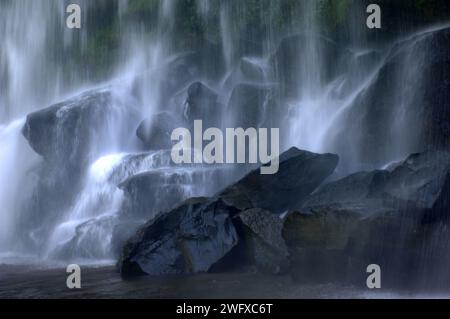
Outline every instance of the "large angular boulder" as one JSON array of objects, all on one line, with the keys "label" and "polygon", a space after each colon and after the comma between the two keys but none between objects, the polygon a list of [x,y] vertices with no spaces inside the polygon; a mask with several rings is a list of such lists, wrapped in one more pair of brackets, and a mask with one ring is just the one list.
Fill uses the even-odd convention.
[{"label": "large angular boulder", "polygon": [[277,173],[273,175],[262,175],[258,169],[251,172],[236,183],[228,187],[218,195],[222,199],[228,204],[243,210],[254,208],[261,208],[279,214],[299,206],[326,178],[332,174],[338,163],[339,159],[337,155],[331,154],[317,154],[300,150],[295,148],[291,148],[280,156],[279,161],[279,169]]},{"label": "large angular boulder", "polygon": [[143,274],[154,275],[188,274],[192,273],[207,272],[236,246],[238,242],[237,232],[232,222],[232,217],[238,212],[220,200],[213,200],[202,198],[188,200],[176,209],[163,214],[144,225],[126,244],[118,264],[120,271],[123,276]]},{"label": "large angular boulder", "polygon": [[[325,184],[305,200],[299,212],[288,218],[294,222],[294,218],[314,220],[320,219],[324,228],[328,227],[329,231],[315,232],[318,237],[326,237],[333,229],[333,223],[339,228],[338,221],[346,220],[353,224],[356,219],[365,223],[388,217],[385,221],[400,222],[406,224],[408,220],[414,223],[420,223],[436,211],[444,212],[448,208],[448,196],[446,190],[449,176],[450,162],[450,153],[430,151],[409,156],[406,160],[395,165],[389,170],[380,170],[356,173],[339,180]],[[339,232],[339,236],[350,237],[352,228],[345,232]],[[289,232],[301,236],[306,233],[298,230]],[[340,248],[345,248],[345,243],[340,245]],[[333,245],[340,241],[332,240]]]}]

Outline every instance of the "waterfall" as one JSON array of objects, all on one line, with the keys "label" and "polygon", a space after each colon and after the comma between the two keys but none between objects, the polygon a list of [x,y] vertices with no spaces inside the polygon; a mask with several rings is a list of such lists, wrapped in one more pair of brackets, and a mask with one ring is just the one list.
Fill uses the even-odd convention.
[{"label": "waterfall", "polygon": [[29,171],[38,161],[37,156],[32,153],[28,148],[24,139],[21,134],[21,129],[24,123],[24,118],[13,122],[6,126],[0,126],[0,200],[2,207],[0,211],[0,253],[14,250],[15,243],[14,236],[18,231],[17,218],[13,212],[18,212],[22,203],[28,200],[30,189],[33,182],[33,176],[30,176]]},{"label": "waterfall", "polygon": [[[0,159],[2,163],[2,168],[0,172],[1,189],[0,190],[2,206],[1,225],[0,238],[1,248],[4,249],[4,246],[8,244],[14,226],[12,216],[6,212],[13,210],[14,205],[15,203],[11,201],[16,190],[17,185],[17,181],[13,175],[13,165],[15,160],[15,156],[17,152],[17,145],[19,137],[17,132],[19,131],[24,122],[20,120],[5,127],[4,126],[0,127],[0,140],[1,144],[0,155]],[[7,182],[12,181],[12,185]]]},{"label": "waterfall", "polygon": [[336,111],[338,104],[335,98],[329,96],[340,84],[338,80],[333,83],[324,83],[324,72],[323,67],[325,58],[320,50],[318,41],[323,40],[317,37],[318,33],[318,20],[317,13],[319,2],[315,1],[303,1],[303,12],[301,29],[305,36],[302,39],[301,49],[298,53],[299,66],[295,78],[298,80],[297,95],[293,100],[289,102],[290,124],[289,140],[291,145],[295,145],[302,149],[307,149],[316,152],[324,152],[323,140],[325,133],[323,130],[326,126],[332,112]]},{"label": "waterfall", "polygon": [[[116,257],[114,233],[121,227],[135,230],[139,224],[189,197],[211,195],[239,176],[238,169],[218,167],[176,167],[170,164],[169,146],[149,150],[135,135],[140,122],[164,112],[177,116],[176,121],[186,120],[190,86],[198,82],[217,96],[217,126],[280,126],[283,151],[293,146],[313,152],[335,152],[342,158],[339,174],[382,167],[420,149],[421,134],[426,131],[415,111],[424,100],[427,78],[420,75],[434,53],[427,50],[432,32],[415,33],[410,37],[370,46],[366,25],[359,23],[366,13],[362,3],[349,2],[345,34],[326,33],[322,11],[325,1],[306,0],[287,6],[283,1],[267,0],[257,2],[200,0],[194,1],[160,0],[156,1],[111,0],[104,1],[4,0],[0,5],[0,253],[12,250],[33,252],[46,260],[110,260]],[[160,187],[151,194],[155,199],[146,215],[130,216],[123,213],[130,207],[123,184],[145,175],[158,181]],[[36,146],[29,140],[26,115],[61,102],[62,106],[48,122],[56,122],[55,139]],[[79,3],[83,13],[81,30],[71,30],[65,27],[66,4]],[[48,206],[35,204],[38,196],[49,200]],[[161,123],[154,121],[145,130],[150,132]],[[373,117],[384,125],[371,127]],[[182,15],[190,15],[188,20],[179,22]],[[381,112],[371,101],[380,102]],[[89,115],[101,118],[90,122]],[[392,82],[391,88],[384,86],[386,81]],[[95,111],[83,113],[90,106]],[[377,140],[387,141],[381,147]],[[70,137],[73,131],[80,135]],[[339,37],[349,38],[344,42]]]},{"label": "waterfall", "polygon": [[[60,28],[66,21],[65,8],[70,1],[59,1],[43,0],[35,1],[20,0],[16,1],[3,1],[0,5],[0,38],[2,42],[0,49],[0,82],[2,82],[0,100],[0,123],[11,121],[30,112],[48,105],[65,94],[82,87],[89,82],[84,69],[74,68],[71,59],[67,60],[67,56],[76,52],[82,52],[86,50],[86,32],[82,29],[78,32],[72,32],[66,28]],[[77,2],[84,8],[89,8],[93,2],[82,0]]]}]

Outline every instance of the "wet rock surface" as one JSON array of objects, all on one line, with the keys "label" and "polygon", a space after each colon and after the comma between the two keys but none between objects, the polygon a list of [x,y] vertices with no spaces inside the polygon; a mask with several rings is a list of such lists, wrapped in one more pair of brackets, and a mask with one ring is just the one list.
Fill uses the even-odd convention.
[{"label": "wet rock surface", "polygon": [[282,236],[282,232],[284,225],[284,220],[270,212],[256,208],[240,212],[235,218],[240,225],[243,235],[245,243],[245,254],[261,271],[275,274],[279,274],[285,271],[288,267],[289,263],[288,256],[289,256],[288,249]]},{"label": "wet rock surface", "polygon": [[[430,269],[439,270],[431,265],[445,265],[448,261],[445,253],[448,245],[443,241],[436,241],[436,233],[445,238],[449,236],[446,224],[448,212],[448,171],[450,162],[449,153],[432,151],[413,155],[385,171],[360,172],[323,186],[306,200],[302,208],[289,214],[286,219],[283,235],[293,257],[293,262],[301,267],[296,271],[300,276],[314,278],[327,273],[326,279],[333,278],[341,280],[353,279],[352,270],[375,261],[390,272],[385,279],[387,283],[394,286],[407,284],[410,277],[415,276],[421,284],[440,285],[435,275],[429,273]],[[322,269],[314,269],[314,265],[329,265]],[[445,273],[442,267],[438,272],[445,277]]]},{"label": "wet rock surface", "polygon": [[235,246],[239,240],[231,219],[233,209],[226,205],[221,200],[213,201],[204,199],[191,199],[172,211],[161,215],[142,227],[132,239],[126,244],[119,264],[120,272],[124,276],[142,273],[153,275],[185,274],[206,272]]},{"label": "wet rock surface", "polygon": [[[80,192],[90,165],[102,155],[112,152],[116,146],[126,145],[133,137],[133,131],[138,122],[138,118],[135,100],[131,97],[125,98],[114,94],[112,88],[105,88],[90,91],[44,109],[35,112],[28,115],[22,133],[32,149],[42,157],[42,161],[31,169],[37,180],[36,185],[33,190],[32,202],[22,208],[22,214],[29,217],[20,223],[25,228],[33,231],[24,231],[23,238],[30,243],[39,246],[44,245],[44,238],[51,234],[52,226],[70,209]],[[41,241],[36,242],[33,238],[33,233],[38,235]],[[39,228],[35,230],[36,224],[41,224]]]},{"label": "wet rock surface", "polygon": [[242,210],[253,208],[262,208],[270,211],[274,213],[282,213],[289,209],[293,209],[298,205],[322,183],[328,176],[332,174],[339,160],[337,155],[331,154],[317,154],[299,150],[294,147],[280,155],[279,162],[279,170],[276,174],[270,175],[262,175],[259,169],[253,171],[236,183],[228,187],[219,195],[225,202]]},{"label": "wet rock surface", "polygon": [[[29,114],[23,129],[23,134],[33,149],[48,161],[56,165],[63,161],[73,169],[77,167],[82,167],[98,156],[89,152],[94,148],[93,144],[97,146],[96,150],[99,154],[112,138],[111,129],[115,130],[115,135],[124,141],[137,119],[136,109],[133,109],[133,100],[124,101],[113,95],[110,90],[104,89],[85,93],[72,99],[51,106],[42,110]],[[119,123],[128,124],[123,127],[113,125]]]},{"label": "wet rock surface", "polygon": [[[125,246],[119,267],[123,276],[144,273],[152,275],[206,272],[225,259],[232,250],[243,250],[246,258],[263,271],[278,273],[284,271],[289,263],[287,248],[282,237],[283,220],[277,215],[300,201],[314,190],[334,169],[338,160],[337,155],[327,154],[323,155],[292,149],[280,155],[280,171],[273,175],[261,175],[259,170],[253,171],[241,180],[210,198],[196,199],[189,200],[177,208],[166,212],[149,221]],[[156,184],[159,188],[161,183],[148,178],[148,173],[128,180],[123,187],[131,194],[136,191],[142,192],[143,198],[149,198],[149,202],[131,199],[132,203],[142,203],[142,209],[149,209],[152,199],[147,196],[155,192],[150,189]],[[298,194],[292,202],[293,193]],[[146,186],[139,182],[141,177]]]}]

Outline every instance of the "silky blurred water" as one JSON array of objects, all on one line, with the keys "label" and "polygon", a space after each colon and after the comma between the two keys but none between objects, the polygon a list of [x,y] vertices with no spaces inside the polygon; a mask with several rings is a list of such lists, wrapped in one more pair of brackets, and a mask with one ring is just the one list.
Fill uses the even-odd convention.
[{"label": "silky blurred water", "polygon": [[[78,3],[84,12],[82,22],[83,27],[89,22],[86,17],[95,15],[93,1],[14,0],[0,2],[0,160],[0,251],[14,255],[15,245],[21,230],[17,228],[21,205],[32,195],[33,175],[29,171],[42,160],[29,147],[21,132],[27,114],[91,89],[106,87],[114,93],[113,97],[121,105],[129,105],[131,100],[138,100],[140,116],[143,120],[160,111],[177,107],[177,99],[184,100],[186,86],[195,81],[203,81],[218,93],[220,101],[227,105],[234,86],[243,82],[243,75],[235,71],[243,61],[260,69],[262,74],[259,85],[270,87],[278,82],[283,74],[269,74],[271,59],[281,40],[280,35],[276,34],[274,17],[261,9],[256,15],[266,26],[266,30],[256,38],[248,32],[246,17],[253,8],[243,1],[196,1],[196,8],[204,24],[206,38],[217,37],[226,64],[221,78],[212,80],[207,74],[215,59],[219,65],[219,56],[207,56],[206,67],[167,98],[163,90],[171,79],[165,67],[185,53],[177,51],[175,18],[181,4],[174,0],[159,0],[154,21],[148,25],[126,18],[132,1],[112,0],[113,13],[119,17],[116,33],[120,55],[109,67],[108,76],[100,81],[86,65],[74,63],[74,56],[85,56],[89,49],[88,40],[90,29],[71,30],[65,27],[65,8],[68,3]],[[303,38],[298,55],[299,67],[285,72],[296,72],[295,94],[282,102],[289,107],[275,110],[276,115],[287,116],[282,143],[284,150],[293,146],[316,152],[332,152],[343,153],[348,164],[345,172],[359,170],[360,148],[350,141],[346,150],[338,149],[333,138],[347,125],[345,114],[349,109],[358,108],[354,101],[371,86],[376,79],[389,51],[385,51],[374,66],[367,63],[358,63],[359,59],[377,53],[373,48],[365,48],[364,25],[358,24],[359,19],[349,20],[347,24],[354,47],[347,48],[347,62],[342,71],[333,81],[326,81],[326,66],[333,58],[321,51],[323,40],[319,35],[322,21],[319,17],[320,1],[304,0],[301,4],[301,14],[294,18],[286,34],[302,34]],[[116,226],[124,195],[117,185],[130,177],[141,173],[164,170],[169,177],[175,175],[194,182],[183,188],[184,197],[208,195],[217,190],[222,181],[210,181],[211,172],[207,170],[186,168],[176,170],[152,153],[137,157],[139,150],[130,142],[129,147],[121,149],[118,142],[118,128],[122,127],[120,110],[115,114],[105,114],[109,121],[110,139],[106,146],[93,143],[92,151],[105,150],[101,156],[91,161],[88,171],[84,172],[83,186],[76,198],[75,204],[60,213],[53,229],[45,233],[43,247],[39,257],[48,258],[71,242],[74,256],[82,257],[89,252],[91,260],[103,260],[112,257],[111,243],[112,229]],[[421,63],[427,59],[427,52],[414,52],[414,41],[403,53],[403,66],[392,80],[400,83],[391,124],[393,141],[389,156],[383,164],[398,160],[411,151],[414,138],[408,134],[411,123],[406,110],[417,102],[411,100],[411,93],[420,90],[420,82],[411,83],[402,79],[420,77]],[[279,1],[269,1],[269,12],[279,12],[281,5]],[[365,10],[354,5],[352,17]],[[204,176],[200,182],[192,177],[199,172]],[[132,166],[127,160],[134,155],[136,159]],[[262,123],[270,123],[271,118],[264,118]],[[133,81],[137,76],[140,80],[137,85]],[[231,118],[238,114],[225,114]],[[266,98],[263,108],[270,101]]]}]

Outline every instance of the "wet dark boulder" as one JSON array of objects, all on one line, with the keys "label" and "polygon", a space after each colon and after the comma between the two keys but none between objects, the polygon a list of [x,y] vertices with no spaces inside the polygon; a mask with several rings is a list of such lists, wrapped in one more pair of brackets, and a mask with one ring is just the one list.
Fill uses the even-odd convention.
[{"label": "wet dark boulder", "polygon": [[116,151],[118,147],[126,145],[135,138],[133,132],[139,120],[135,99],[114,95],[110,89],[100,89],[87,92],[63,102],[51,106],[28,115],[22,132],[32,149],[37,153],[42,156],[43,160],[34,172],[38,177],[36,186],[33,191],[33,202],[26,206],[27,213],[39,220],[41,225],[53,225],[60,217],[73,203],[83,184],[85,174],[90,165],[101,156]]},{"label": "wet dark boulder", "polygon": [[359,172],[333,182],[324,185],[311,195],[303,202],[301,210],[313,214],[313,212],[328,212],[334,214],[340,214],[340,212],[347,212],[360,219],[371,220],[390,214],[398,214],[392,216],[400,220],[406,217],[417,222],[421,222],[422,218],[438,207],[442,210],[446,208],[446,189],[448,183],[450,164],[450,152],[429,151],[411,155],[405,160],[394,165],[388,170],[377,170],[369,172]]},{"label": "wet dark boulder", "polygon": [[136,134],[143,143],[147,150],[155,150],[170,149],[173,144],[171,140],[171,134],[175,129],[183,126],[181,120],[177,119],[177,117],[167,112],[162,112],[156,114],[145,120],[141,122],[137,129]]},{"label": "wet dark boulder", "polygon": [[202,120],[205,127],[220,127],[223,109],[222,105],[218,102],[218,94],[201,82],[195,82],[188,87],[187,94],[187,98],[185,104],[185,116],[189,125],[192,126],[195,120]]},{"label": "wet dark boulder", "polygon": [[84,93],[74,98],[35,112],[28,115],[23,130],[23,134],[32,148],[48,162],[72,168],[83,168],[101,153],[106,151],[111,147],[112,141],[124,144],[129,140],[131,129],[137,121],[137,111],[134,99],[126,100],[115,97],[111,91],[105,89]]},{"label": "wet dark boulder", "polygon": [[[286,216],[283,231],[283,236],[289,249],[292,267],[291,271],[297,279],[310,281],[336,281],[345,280],[352,270],[349,269],[352,259],[347,250],[352,243],[355,234],[362,220],[375,216],[382,218],[396,211],[385,204],[382,199],[372,197],[373,192],[377,190],[380,184],[385,182],[389,173],[384,171],[374,171],[356,173],[337,181],[325,184],[305,200],[302,207],[291,212]],[[364,245],[366,241],[359,244]]]},{"label": "wet dark boulder", "polygon": [[386,183],[382,184],[380,190],[383,194],[400,201],[409,203],[413,203],[416,208],[428,210],[433,208],[445,192],[445,185],[450,167],[450,152],[442,151],[425,151],[427,152],[413,154],[396,166],[392,167]]},{"label": "wet dark boulder", "polygon": [[258,208],[254,208],[240,213],[234,218],[236,226],[240,231],[243,241],[245,256],[250,262],[256,265],[261,271],[276,274],[282,273],[287,269],[289,264],[288,255],[288,249],[282,236],[284,220],[268,211],[263,210]]},{"label": "wet dark boulder", "polygon": [[292,148],[280,155],[279,162],[279,169],[277,173],[272,175],[262,175],[259,169],[253,171],[240,180],[236,183],[228,187],[218,195],[228,204],[236,207],[242,210],[253,208],[261,208],[278,214],[299,206],[326,178],[332,174],[338,163],[339,159],[337,155],[331,154],[317,154]]},{"label": "wet dark boulder", "polygon": [[143,226],[126,244],[118,264],[122,276],[130,276],[143,274],[154,275],[166,275],[199,273],[208,271],[237,245],[238,241],[236,230],[232,222],[232,217],[238,212],[233,208],[227,205],[220,200],[214,200],[202,198],[188,200],[180,206],[169,212],[163,213]]},{"label": "wet dark boulder", "polygon": [[291,212],[286,216],[282,233],[283,238],[288,248],[290,265],[289,272],[296,280],[303,282],[325,283],[346,281],[349,273],[351,278],[359,277],[357,272],[365,269],[363,265],[358,269],[350,269],[352,255],[348,254],[346,249],[351,241],[351,236],[357,228],[361,216],[349,209],[338,207],[318,207],[307,211],[299,210]]},{"label": "wet dark boulder", "polygon": [[307,207],[314,207],[320,205],[336,204],[345,203],[349,203],[367,199],[369,195],[374,193],[379,185],[385,182],[389,173],[389,171],[377,170],[370,172],[361,172],[350,175],[337,181],[326,184],[313,194],[307,198],[303,205]]},{"label": "wet dark boulder", "polygon": [[[184,189],[194,185],[203,185],[205,180],[218,180],[227,181],[227,170],[209,170],[212,177],[206,177],[202,171],[192,170],[190,175],[183,169],[184,174],[173,171],[168,172],[160,171],[148,172],[131,177],[120,185],[125,194],[122,216],[139,216],[151,219],[126,245],[120,264],[123,274],[144,273],[155,275],[192,273],[206,271],[212,267],[227,264],[225,256],[228,252],[243,249],[246,257],[261,270],[273,273],[280,273],[287,269],[288,261],[288,253],[281,234],[283,226],[282,218],[273,213],[281,213],[301,203],[303,199],[312,192],[332,173],[338,162],[338,156],[331,154],[315,154],[293,148],[280,156],[279,173],[272,175],[261,175],[259,169],[252,172],[238,182],[211,198],[199,200],[189,200],[177,208],[170,208],[190,193]],[[243,240],[239,248],[233,249],[237,244],[238,235]],[[220,248],[213,254],[202,249]],[[207,193],[213,189],[209,184],[202,192]],[[203,254],[207,254],[201,263],[197,260]],[[189,246],[184,242],[191,238]],[[161,211],[168,212],[157,215]],[[205,233],[202,238],[199,233]]]},{"label": "wet dark boulder", "polygon": [[[303,207],[287,215],[283,234],[298,275],[302,277],[334,278],[332,280],[344,280],[351,277],[354,270],[375,262],[390,271],[389,282],[393,284],[400,284],[412,275],[424,278],[430,270],[426,255],[421,254],[427,250],[439,264],[444,261],[438,257],[449,247],[440,240],[436,240],[436,232],[440,232],[448,217],[448,185],[450,162],[450,154],[445,152],[429,152],[411,155],[405,160],[391,166],[389,170],[356,173],[342,179],[323,185],[303,203]],[[448,237],[443,231],[442,238]],[[427,263],[427,268],[419,268]]]}]

